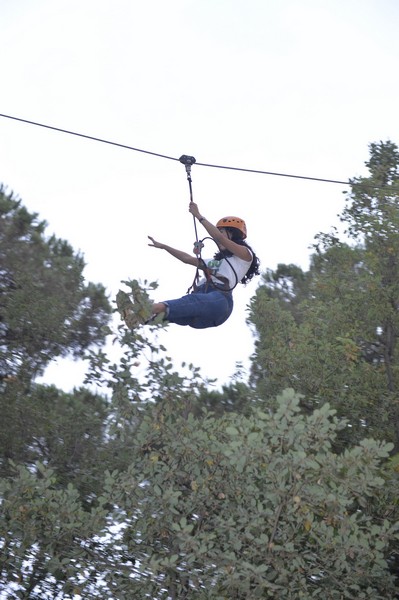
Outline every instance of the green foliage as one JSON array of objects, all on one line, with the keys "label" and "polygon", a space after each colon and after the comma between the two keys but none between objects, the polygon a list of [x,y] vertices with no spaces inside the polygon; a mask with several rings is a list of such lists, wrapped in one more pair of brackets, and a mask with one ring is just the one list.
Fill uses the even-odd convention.
[{"label": "green foliage", "polygon": [[339,455],[331,449],[341,424],[327,405],[307,416],[300,413],[298,396],[288,390],[276,400],[277,411],[268,414],[256,408],[248,416],[227,413],[217,418],[206,410],[199,418],[185,411],[187,398],[184,393],[159,405],[151,403],[136,408],[136,425],[129,466],[120,472],[105,472],[102,478],[102,492],[89,511],[83,509],[78,491],[72,484],[60,488],[55,471],[38,463],[30,470],[19,468],[13,478],[3,482],[0,531],[3,544],[1,580],[25,590],[25,597],[67,597],[74,592],[85,598],[116,597],[120,598],[185,599],[310,598],[323,596],[330,599],[395,598],[394,580],[387,569],[391,546],[397,535],[397,527],[388,514],[382,519],[367,508],[371,500],[384,495],[392,499],[394,490],[379,464],[388,457],[390,446],[368,439]]},{"label": "green foliage", "polygon": [[[201,417],[184,414],[184,396],[163,402],[162,408],[151,404],[143,411],[135,433],[135,447],[129,469],[120,475],[111,500],[118,506],[115,516],[124,522],[122,553],[135,561],[134,572],[139,581],[142,597],[183,599],[188,598],[242,599],[247,598],[317,598],[321,593],[328,598],[394,598],[394,582],[389,573],[387,561],[390,545],[397,535],[397,528],[388,518],[381,520],[363,510],[368,499],[378,495],[385,486],[378,463],[388,456],[389,446],[368,439],[340,456],[331,450],[337,431],[342,427],[327,404],[307,417],[299,413],[299,397],[289,390],[277,399],[277,411],[271,415],[256,408],[249,417],[228,412],[220,419],[205,411]],[[130,574],[116,568],[103,575],[111,589],[115,585],[127,597],[135,597]]]},{"label": "green foliage", "polygon": [[[54,566],[64,541],[66,547],[72,542],[64,530],[60,535],[60,542],[55,543],[51,536],[51,524],[65,517],[72,524],[65,527],[78,531],[87,539],[92,534],[85,531],[84,523],[99,507],[98,497],[104,488],[103,473],[109,464],[123,466],[123,460],[113,457],[119,446],[106,439],[108,406],[103,397],[83,389],[66,394],[52,387],[34,385],[34,380],[55,357],[68,355],[81,358],[86,349],[103,344],[106,332],[104,327],[112,310],[102,286],[83,282],[84,261],[81,255],[75,254],[68,243],[53,236],[45,237],[46,223],[29,211],[0,185],[0,473],[2,524],[0,537],[2,546],[2,582],[19,581],[26,597],[34,598],[36,586],[58,571]],[[101,527],[96,516],[91,532]]]},{"label": "green foliage", "polygon": [[70,354],[78,358],[89,346],[102,344],[105,338],[103,327],[107,322],[111,311],[103,286],[91,283],[85,284],[83,278],[84,261],[81,255],[75,254],[68,243],[53,236],[45,238],[46,222],[38,220],[38,214],[30,214],[23,205],[0,185],[0,376],[18,375],[28,380],[43,372],[44,367],[55,357]]},{"label": "green foliage", "polygon": [[370,177],[354,179],[341,220],[348,226],[346,232],[352,244],[341,242],[336,231],[317,235],[309,270],[305,272],[292,266],[280,265],[276,271],[267,273],[251,304],[250,318],[258,333],[252,371],[252,382],[263,397],[273,397],[286,387],[292,387],[303,395],[302,406],[309,411],[326,401],[336,408],[339,415],[348,418],[351,427],[341,434],[341,444],[345,445],[361,440],[365,435],[392,441],[399,450],[399,407],[397,401],[399,386],[399,369],[397,335],[399,328],[399,264],[397,260],[399,253],[399,151],[394,143],[384,142],[370,145],[371,158],[366,164],[370,170]]},{"label": "green foliage", "polygon": [[27,598],[31,599],[54,598],[59,591],[69,594],[79,591],[79,575],[90,581],[97,568],[91,564],[91,545],[95,546],[94,535],[106,526],[107,509],[100,503],[89,511],[83,509],[78,492],[71,483],[63,489],[58,486],[55,472],[38,462],[33,471],[22,467],[16,468],[16,475],[12,479],[0,481],[0,492],[2,499],[0,518],[2,549],[0,561],[0,591],[7,589],[7,598]]},{"label": "green foliage", "polygon": [[221,390],[204,389],[200,394],[198,398],[198,407],[195,413],[200,414],[204,408],[220,416],[225,412],[247,413],[252,407],[257,398],[251,388],[244,382],[238,380],[228,384],[223,385]]},{"label": "green foliage", "polygon": [[86,499],[96,490],[96,483],[99,473],[104,470],[104,462],[106,458],[102,447],[106,431],[107,405],[103,398],[84,389],[77,389],[71,394],[64,393],[52,386],[33,386],[30,390],[26,391],[14,382],[0,399],[0,407],[2,418],[0,429],[0,474],[5,477],[11,476],[9,459],[16,463],[25,465],[30,468],[38,461],[53,469],[60,487],[73,483]]}]

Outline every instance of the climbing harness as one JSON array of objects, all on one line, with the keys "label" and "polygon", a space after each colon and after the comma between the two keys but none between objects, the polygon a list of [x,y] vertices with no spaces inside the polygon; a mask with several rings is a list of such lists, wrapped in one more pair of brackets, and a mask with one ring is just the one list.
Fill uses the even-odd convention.
[{"label": "climbing harness", "polygon": [[[228,257],[224,257],[235,275],[235,283],[233,287],[229,288],[218,287],[211,278],[211,271],[207,266],[201,255],[201,252],[204,246],[204,242],[206,239],[210,239],[217,245],[220,251],[219,246],[215,240],[208,236],[200,240],[198,236],[197,226],[195,217],[193,214],[194,229],[195,233],[194,252],[196,255],[200,264],[202,265],[202,269],[206,279],[206,286],[211,285],[217,289],[227,292],[231,292],[239,283],[236,271],[231,263],[228,259]],[[185,167],[189,186],[190,202],[193,202],[193,196],[191,172],[191,167],[196,161],[195,157],[187,155],[182,155],[179,160]],[[199,267],[197,267],[196,273],[193,282],[187,291],[187,294],[196,289],[199,278]]]}]

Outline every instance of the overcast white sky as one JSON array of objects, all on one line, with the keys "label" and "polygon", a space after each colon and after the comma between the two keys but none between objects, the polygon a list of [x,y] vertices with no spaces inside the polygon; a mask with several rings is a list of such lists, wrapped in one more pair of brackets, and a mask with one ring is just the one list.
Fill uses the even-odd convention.
[{"label": "overcast white sky", "polygon": [[[342,180],[365,173],[369,143],[381,140],[399,142],[398,117],[399,1],[391,0],[107,0],[0,0],[1,35],[0,40],[1,87],[0,113],[48,124],[177,158],[184,154],[194,155],[199,162]],[[178,297],[186,291],[194,276],[191,268],[148,246],[147,234],[190,252],[194,239],[192,218],[188,211],[188,186],[184,168],[180,163],[79,138],[0,118],[0,181],[20,196],[27,208],[49,222],[48,234],[55,233],[85,255],[87,280],[104,284],[112,298],[125,278],[158,280],[157,300]],[[263,270],[292,262],[306,268],[314,235],[337,224],[344,203],[343,186],[195,166],[192,171],[194,198],[203,214],[214,221],[227,214],[242,216],[248,223],[248,240],[260,257]],[[183,360],[201,366],[204,376],[217,377],[222,384],[233,374],[236,361],[247,363],[254,341],[245,321],[247,304],[257,284],[235,291],[235,312],[226,324],[216,329],[199,331],[172,325],[160,336],[178,365]],[[63,362],[49,369],[46,380],[68,389],[81,383],[82,368]],[[215,248],[208,246],[203,255],[213,254]]]}]

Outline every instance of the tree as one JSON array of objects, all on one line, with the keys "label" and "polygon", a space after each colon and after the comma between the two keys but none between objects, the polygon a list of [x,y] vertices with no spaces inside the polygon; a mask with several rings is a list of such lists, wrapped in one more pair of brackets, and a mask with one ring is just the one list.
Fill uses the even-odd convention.
[{"label": "tree", "polygon": [[347,225],[348,242],[340,241],[337,232],[317,235],[309,271],[280,265],[276,272],[268,272],[252,303],[250,319],[256,325],[257,339],[251,379],[264,396],[274,395],[286,387],[292,387],[303,394],[303,407],[311,409],[327,401],[337,408],[339,415],[349,418],[350,428],[340,437],[344,442],[362,439],[365,434],[392,441],[399,452],[399,407],[397,402],[399,381],[397,339],[399,328],[398,302],[399,294],[399,155],[397,146],[389,141],[370,145],[370,160],[366,163],[371,177],[353,179],[341,220]]},{"label": "tree", "polygon": [[[103,397],[84,389],[76,390],[71,394],[66,394],[52,386],[38,386],[33,381],[55,357],[70,355],[82,359],[85,352],[104,343],[111,308],[102,285],[83,282],[84,257],[74,253],[68,242],[45,235],[46,222],[38,220],[38,214],[30,214],[20,201],[0,186],[0,464],[1,486],[5,494],[12,489],[11,496],[15,493],[15,484],[20,494],[21,529],[29,542],[21,551],[29,564],[27,571],[18,573],[25,582],[28,575],[25,592],[30,599],[34,586],[47,578],[49,572],[42,562],[44,548],[52,541],[39,534],[30,536],[23,524],[26,514],[33,508],[34,488],[38,490],[37,503],[43,503],[44,515],[38,510],[34,531],[40,532],[40,521],[64,518],[70,509],[69,523],[74,522],[71,513],[77,510],[76,527],[84,531],[83,522],[91,520],[97,524],[96,501],[102,489],[103,471],[110,465],[122,466],[123,462],[112,455],[118,448],[106,439],[108,404]],[[3,549],[11,552],[11,563],[5,569],[12,573],[19,542],[9,541],[9,525],[5,514],[6,523],[1,534]],[[65,524],[61,540],[67,540],[71,534],[65,531],[71,525]],[[16,482],[20,476],[28,487],[19,488]]]},{"label": "tree", "polygon": [[[342,425],[327,405],[307,416],[300,413],[298,397],[290,390],[276,399],[277,411],[267,414],[257,408],[248,416],[227,413],[218,418],[206,411],[199,417],[183,413],[188,394],[183,391],[177,397],[166,399],[162,406],[151,403],[136,407],[135,437],[129,467],[119,473],[105,473],[102,495],[89,512],[80,510],[80,501],[72,484],[59,490],[52,472],[38,464],[35,474],[21,468],[13,479],[3,483],[1,532],[4,543],[2,578],[9,586],[19,574],[19,597],[40,598],[75,592],[86,598],[115,597],[166,599],[220,599],[275,598],[308,599],[323,596],[330,600],[346,598],[394,599],[394,579],[389,572],[388,558],[398,530],[387,512],[383,520],[367,508],[371,499],[386,496],[384,507],[394,502],[394,491],[382,477],[381,462],[387,458],[390,446],[367,439],[341,455],[333,451],[334,438]],[[114,531],[107,523],[114,522]]]},{"label": "tree", "polygon": [[86,510],[82,505],[79,493],[71,483],[65,487],[59,487],[54,471],[38,462],[34,470],[19,466],[14,466],[14,477],[0,480],[0,492],[2,499],[0,511],[0,535],[2,550],[0,558],[0,591],[7,595],[7,599],[20,598],[28,600],[38,600],[70,597],[79,590],[78,583],[81,575],[87,580],[89,589],[92,576],[96,571],[95,565],[91,565],[91,544],[97,534],[106,528],[108,509],[99,503]]},{"label": "tree", "polygon": [[107,452],[112,452],[109,445],[105,443],[109,410],[108,403],[105,398],[84,388],[76,389],[71,393],[62,392],[53,386],[33,385],[27,392],[21,384],[13,383],[5,397],[6,401],[1,403],[2,409],[2,420],[0,430],[0,476],[9,478],[15,471],[15,463],[33,469],[38,462],[52,469],[57,480],[57,486],[63,488],[72,483],[80,493],[83,501],[88,502],[96,493],[99,476],[106,468],[108,459]]},{"label": "tree", "polygon": [[57,357],[69,355],[80,357],[87,348],[104,343],[105,335],[103,326],[107,324],[111,310],[103,285],[84,282],[83,276],[84,262],[83,257],[75,253],[68,243],[53,236],[45,238],[46,221],[38,221],[38,215],[29,213],[22,203],[0,185],[0,378],[17,376],[29,380],[42,373],[46,365]]},{"label": "tree", "polygon": [[[386,560],[390,546],[380,542],[395,538],[395,527],[355,508],[365,506],[368,497],[379,494],[385,484],[378,470],[379,459],[386,457],[390,447],[366,440],[343,455],[334,454],[332,447],[339,424],[327,405],[308,416],[299,414],[299,400],[292,391],[276,399],[277,409],[272,415],[255,408],[250,416],[227,414],[218,419],[205,412],[199,420],[191,415],[183,419],[176,403],[147,413],[135,435],[139,451],[127,475],[122,478],[124,493],[117,502],[128,519],[123,540],[130,556],[135,557],[143,591],[153,598],[294,598],[319,597],[321,592],[326,598],[393,598],[394,586]],[[106,577],[114,581],[111,573]],[[124,584],[128,590],[127,576]]]}]

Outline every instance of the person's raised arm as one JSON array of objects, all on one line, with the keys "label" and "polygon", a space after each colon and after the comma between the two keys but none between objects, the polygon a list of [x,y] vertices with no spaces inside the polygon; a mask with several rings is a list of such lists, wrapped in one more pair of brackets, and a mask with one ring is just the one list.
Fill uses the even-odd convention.
[{"label": "person's raised arm", "polygon": [[153,237],[149,236],[147,237],[153,242],[147,245],[160,249],[165,250],[174,257],[186,264],[189,264],[198,267],[200,266],[197,258],[187,253],[157,241]]},{"label": "person's raised arm", "polygon": [[189,211],[204,227],[209,234],[219,246],[222,246],[243,260],[248,261],[252,261],[252,255],[249,249],[245,246],[238,244],[221,233],[218,228],[205,218],[201,214],[196,203],[192,202],[190,204]]}]

